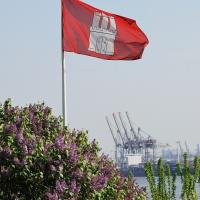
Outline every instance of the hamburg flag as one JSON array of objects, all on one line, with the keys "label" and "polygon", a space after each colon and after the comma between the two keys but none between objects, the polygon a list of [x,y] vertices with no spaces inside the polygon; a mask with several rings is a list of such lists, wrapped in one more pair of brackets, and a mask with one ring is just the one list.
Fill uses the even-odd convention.
[{"label": "hamburg flag", "polygon": [[137,25],[135,20],[113,14],[107,12],[93,7],[79,0],[62,0],[62,24],[63,36],[62,41],[63,51],[72,52],[76,53],[109,60],[135,60],[141,58],[144,49],[148,43],[148,39],[145,35]]}]

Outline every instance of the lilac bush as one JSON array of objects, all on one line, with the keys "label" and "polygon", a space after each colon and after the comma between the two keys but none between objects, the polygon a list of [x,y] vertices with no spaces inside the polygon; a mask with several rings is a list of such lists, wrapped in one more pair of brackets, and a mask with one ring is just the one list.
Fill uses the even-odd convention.
[{"label": "lilac bush", "polygon": [[96,141],[88,142],[88,133],[82,131],[70,130],[62,127],[62,121],[61,117],[56,117],[52,114],[52,110],[43,104],[36,104],[21,108],[12,106],[10,100],[6,100],[4,105],[0,105],[0,199],[11,200],[62,200],[64,199],[71,200],[139,200],[145,199],[144,189],[139,187],[132,178],[126,178],[121,175],[114,164],[113,161],[103,154],[101,155],[100,150]]}]

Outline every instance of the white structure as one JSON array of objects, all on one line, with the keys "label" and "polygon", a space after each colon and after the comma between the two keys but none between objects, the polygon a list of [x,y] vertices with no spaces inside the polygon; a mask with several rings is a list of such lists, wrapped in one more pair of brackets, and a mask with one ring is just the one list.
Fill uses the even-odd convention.
[{"label": "white structure", "polygon": [[89,46],[88,50],[91,51],[102,54],[109,55],[114,55],[114,43],[116,36],[117,31],[116,30],[116,23],[114,17],[105,15],[106,14],[95,12],[94,14],[93,23],[91,27],[90,26],[90,31]]},{"label": "white structure", "polygon": [[137,166],[142,163],[142,155],[140,154],[127,154],[126,157],[126,165],[129,166]]}]

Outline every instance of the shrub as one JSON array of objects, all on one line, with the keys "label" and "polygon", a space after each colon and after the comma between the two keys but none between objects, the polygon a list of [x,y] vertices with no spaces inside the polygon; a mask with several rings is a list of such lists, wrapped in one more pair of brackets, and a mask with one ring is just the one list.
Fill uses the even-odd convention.
[{"label": "shrub", "polygon": [[152,164],[149,162],[148,161],[145,165],[145,172],[149,185],[152,199],[155,200],[168,200],[175,199],[176,185],[176,176],[177,178],[176,172],[172,178],[171,173],[171,171],[169,166],[167,164],[165,167],[161,158],[158,161],[157,167],[157,171],[158,177],[156,182],[156,180],[155,175]]},{"label": "shrub", "polygon": [[196,183],[198,183],[199,179],[199,172],[200,168],[199,163],[199,158],[197,157],[194,158],[193,167],[193,172],[191,169],[190,165],[188,161],[188,157],[187,153],[184,153],[184,161],[183,166],[179,163],[177,164],[177,168],[180,175],[181,176],[182,188],[181,196],[182,200],[192,199],[193,200],[198,200],[198,196],[195,186],[196,188]]},{"label": "shrub", "polygon": [[71,130],[62,127],[62,118],[53,116],[51,109],[43,104],[36,104],[21,108],[12,106],[10,100],[7,100],[4,105],[0,105],[0,199],[11,200],[26,200],[40,200],[44,199],[55,200],[61,199],[74,200],[133,200],[145,199],[145,194],[144,189],[139,187],[131,177],[124,178],[116,168],[112,160],[103,154],[100,154],[100,150],[96,141],[89,142],[87,132]]},{"label": "shrub", "polygon": [[192,170],[188,161],[188,156],[186,152],[184,155],[184,160],[183,164],[179,163],[177,163],[177,169],[173,176],[171,176],[171,171],[169,165],[165,166],[163,163],[161,157],[159,160],[157,166],[157,170],[158,174],[157,181],[155,179],[154,171],[151,163],[150,162],[146,163],[145,167],[145,171],[146,175],[148,181],[152,199],[155,200],[167,200],[176,199],[176,182],[177,174],[180,175],[181,179],[182,188],[181,193],[181,199],[184,200],[198,200],[198,195],[196,189],[196,184],[200,182],[200,172],[199,174],[200,166],[199,159],[198,157],[194,157],[193,166]]}]

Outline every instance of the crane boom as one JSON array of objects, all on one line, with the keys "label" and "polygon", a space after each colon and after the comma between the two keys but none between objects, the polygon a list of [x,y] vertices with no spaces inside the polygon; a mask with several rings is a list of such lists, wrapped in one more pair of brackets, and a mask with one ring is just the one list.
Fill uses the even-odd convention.
[{"label": "crane boom", "polygon": [[117,119],[115,113],[113,113],[113,117],[117,128],[117,133],[119,134],[122,141],[123,145],[125,145],[125,139],[123,137],[119,124]]},{"label": "crane boom", "polygon": [[129,138],[127,129],[123,120],[122,115],[121,117],[121,112],[118,113],[118,114],[123,128],[127,139],[130,143],[130,138]]},{"label": "crane boom", "polygon": [[135,132],[132,121],[131,120],[129,116],[129,114],[127,111],[126,114],[129,124],[131,128],[131,132],[132,132],[136,141],[138,141],[138,137],[136,133]]},{"label": "crane boom", "polygon": [[106,120],[109,127],[111,133],[116,146],[118,145],[118,143],[116,137],[114,135],[113,128],[112,130],[111,124],[108,117],[106,115]]}]

